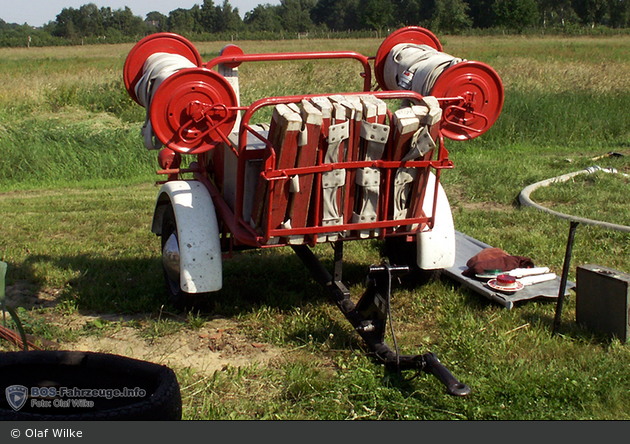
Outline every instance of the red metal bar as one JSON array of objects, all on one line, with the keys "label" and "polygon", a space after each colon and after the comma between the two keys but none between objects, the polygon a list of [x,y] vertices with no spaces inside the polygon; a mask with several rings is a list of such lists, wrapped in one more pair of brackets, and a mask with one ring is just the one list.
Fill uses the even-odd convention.
[{"label": "red metal bar", "polygon": [[334,51],[330,52],[306,52],[284,53],[245,54],[220,56],[211,60],[204,65],[208,70],[219,64],[236,65],[245,62],[285,61],[302,60],[346,59],[353,59],[358,61],[362,64],[364,71],[361,75],[364,79],[364,91],[370,91],[371,87],[371,69],[368,57],[356,52],[350,51]]},{"label": "red metal bar", "polygon": [[361,161],[341,162],[334,164],[322,164],[309,167],[299,167],[265,171],[260,174],[268,180],[285,180],[294,175],[299,174],[307,174],[318,173],[342,169],[352,169],[368,167],[387,169],[395,169],[400,167],[421,168],[430,167],[436,169],[452,169],[453,165],[452,161],[445,159],[440,160],[393,161],[380,160],[370,161]]},{"label": "red metal bar", "polygon": [[187,173],[197,173],[203,171],[199,168],[197,167],[195,168],[186,168],[164,169],[156,171],[156,174],[163,175],[177,175]]},{"label": "red metal bar", "polygon": [[[368,223],[352,223],[330,226],[323,226],[287,229],[275,229],[269,230],[270,237],[282,237],[292,235],[301,235],[327,233],[331,231],[331,227],[338,231],[390,228],[401,226],[406,226],[420,224],[427,224],[430,218],[424,216],[422,217],[411,218],[396,220],[385,220]],[[402,231],[397,231],[396,235],[412,234],[418,231],[417,229],[409,229]],[[351,240],[358,239],[358,236],[344,236],[342,240]]]},{"label": "red metal bar", "polygon": [[250,231],[245,228],[237,219],[225,200],[223,198],[220,192],[212,182],[203,174],[196,172],[195,171],[194,178],[206,186],[214,203],[217,216],[227,227],[230,232],[241,244],[256,247],[260,246],[259,239]]},{"label": "red metal bar", "polygon": [[[305,95],[282,96],[266,98],[261,99],[251,104],[247,109],[242,118],[243,125],[241,125],[239,147],[243,147],[240,142],[246,142],[246,138],[243,140],[244,124],[248,125],[254,113],[264,107],[279,104],[298,103],[303,99],[307,100],[316,97],[329,97],[331,94],[311,94]],[[396,91],[387,91],[357,92],[341,93],[346,96],[362,96],[368,94],[384,100],[399,99],[401,100],[406,99],[421,103],[423,96],[413,91],[406,91],[398,90]],[[460,97],[437,99],[440,101],[464,100]]]}]

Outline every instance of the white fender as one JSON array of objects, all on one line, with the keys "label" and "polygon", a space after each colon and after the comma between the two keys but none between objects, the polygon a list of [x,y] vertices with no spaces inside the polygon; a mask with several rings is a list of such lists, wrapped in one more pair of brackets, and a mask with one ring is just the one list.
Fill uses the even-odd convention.
[{"label": "white fender", "polygon": [[[436,217],[432,231],[427,229],[417,234],[417,264],[420,269],[428,270],[449,268],[453,266],[455,262],[455,254],[456,248],[454,224],[451,209],[446,195],[440,183],[437,196]],[[435,175],[430,173],[428,180],[423,206],[424,213],[428,216],[432,216],[435,185]]]},{"label": "white fender", "polygon": [[180,254],[180,271],[181,289],[188,293],[200,293],[216,291],[222,289],[222,254],[220,244],[220,234],[214,205],[208,190],[199,181],[171,181],[166,183],[161,187],[157,201],[152,224],[152,232],[161,235],[163,217],[166,204],[171,203],[173,209],[177,226]]}]

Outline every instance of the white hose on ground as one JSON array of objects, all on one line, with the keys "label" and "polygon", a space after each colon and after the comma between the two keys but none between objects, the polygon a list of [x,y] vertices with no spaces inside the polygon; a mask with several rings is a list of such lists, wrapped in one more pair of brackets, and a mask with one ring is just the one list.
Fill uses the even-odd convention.
[{"label": "white hose on ground", "polygon": [[153,96],[163,81],[180,70],[186,68],[193,68],[197,66],[187,58],[178,54],[164,53],[154,53],[146,59],[143,68],[143,74],[141,78],[135,86],[135,92],[139,102],[146,110],[146,118],[141,133],[143,135],[145,147],[150,150],[155,150],[161,148],[161,142],[156,140],[150,120],[150,109]]},{"label": "white hose on ground", "polygon": [[[594,166],[581,170],[538,182],[524,188],[519,195],[519,202],[524,206],[529,206],[548,213],[557,217],[584,224],[601,226],[607,228],[620,231],[630,232],[630,226],[621,225],[572,216],[549,209],[533,202],[530,197],[531,193],[539,188],[547,186],[552,184],[565,182],[578,175],[583,174],[590,174],[599,171],[615,174],[619,172],[613,168],[602,168],[598,166]],[[627,174],[619,173],[627,178]]]}]

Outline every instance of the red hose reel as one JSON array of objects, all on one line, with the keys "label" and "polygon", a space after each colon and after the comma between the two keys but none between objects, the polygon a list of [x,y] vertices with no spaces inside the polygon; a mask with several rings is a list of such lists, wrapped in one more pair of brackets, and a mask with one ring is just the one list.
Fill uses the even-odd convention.
[{"label": "red hose reel", "polygon": [[[140,40],[129,53],[125,63],[123,73],[125,85],[131,97],[146,108],[153,133],[167,147],[179,153],[188,154],[198,154],[210,150],[226,140],[237,119],[238,98],[230,83],[220,74],[204,67],[200,54],[190,41],[179,35],[170,33],[157,33]],[[452,65],[442,72],[433,85],[429,94],[439,99],[444,113],[441,128],[444,137],[455,140],[468,140],[483,134],[494,124],[502,110],[504,95],[501,79],[491,67],[481,62],[462,61]],[[383,41],[378,50],[374,64],[375,77],[382,90],[403,89],[386,84],[386,63],[393,48],[400,44],[425,45],[442,54],[442,46],[437,37],[429,31],[420,27],[405,27],[393,33]],[[174,54],[183,57],[195,67],[184,67],[166,78],[151,92],[149,104],[140,103],[136,89],[145,74],[147,59],[156,54]],[[234,47],[235,54],[243,54],[239,47]]]},{"label": "red hose reel", "polygon": [[[504,91],[502,81],[496,72],[489,66],[481,62],[471,61],[462,61],[446,69],[438,78],[429,94],[439,99],[452,98],[456,100],[441,100],[444,116],[441,129],[445,137],[454,140],[467,140],[477,137],[485,132],[494,124],[501,112],[504,99]],[[379,47],[375,60],[375,76],[381,89],[387,90],[395,89],[386,84],[384,72],[386,61],[394,47],[399,44],[405,44],[426,45],[438,51],[442,51],[442,46],[436,36],[426,29],[419,27],[407,27],[398,30],[388,36]]]},{"label": "red hose reel", "polygon": [[226,140],[233,127],[237,116],[235,109],[237,100],[234,90],[225,78],[216,72],[203,68],[191,68],[182,70],[166,79],[158,89],[153,98],[150,115],[155,134],[166,146],[177,152],[191,154],[198,154],[209,150]]},{"label": "red hose reel", "polygon": [[186,38],[171,33],[158,33],[149,36],[138,42],[130,52],[126,60],[123,72],[124,81],[128,92],[132,98],[141,104],[136,93],[136,87],[144,75],[146,60],[152,55],[161,53],[182,55],[198,67],[184,68],[166,78],[152,94],[148,110],[153,132],[164,145],[176,152],[186,154],[199,154],[209,150],[226,140],[236,121],[238,100],[232,87],[224,77],[214,71],[204,68],[199,52]]},{"label": "red hose reel", "polygon": [[136,102],[140,103],[135,92],[135,88],[144,73],[144,66],[147,59],[152,55],[156,53],[166,53],[177,54],[185,57],[200,68],[203,62],[201,56],[195,47],[188,40],[181,36],[173,33],[157,33],[148,36],[137,42],[128,55],[125,62],[123,70],[123,77],[126,88],[129,94]]}]

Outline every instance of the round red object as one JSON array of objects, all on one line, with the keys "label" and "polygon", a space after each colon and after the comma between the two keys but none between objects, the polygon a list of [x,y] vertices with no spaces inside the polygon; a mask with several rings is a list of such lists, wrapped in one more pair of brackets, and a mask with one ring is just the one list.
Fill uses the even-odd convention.
[{"label": "round red object", "polygon": [[197,66],[202,66],[202,58],[198,51],[190,41],[180,35],[172,33],[156,33],[148,36],[139,41],[132,49],[127,56],[123,70],[123,75],[125,86],[129,94],[135,101],[139,103],[135,90],[136,85],[143,75],[143,69],[146,59],[153,54],[162,52],[172,54],[177,54],[185,57]]},{"label": "round red object", "polygon": [[467,140],[472,139],[484,133],[494,124],[501,112],[504,99],[504,91],[502,81],[496,72],[489,66],[481,62],[465,61],[449,67],[438,78],[431,91],[431,95],[440,98],[453,98],[460,97],[464,98],[464,104],[453,102],[444,103],[444,115],[441,128],[445,137],[454,140]]},{"label": "round red object", "polygon": [[163,148],[158,155],[158,163],[162,169],[176,169],[180,167],[181,161],[181,154],[174,151],[168,148]]},{"label": "round red object", "polygon": [[232,87],[224,77],[214,71],[203,68],[187,68],[179,71],[166,79],[157,90],[151,103],[150,116],[154,133],[163,144],[174,151],[185,154],[198,154],[212,149],[223,141],[223,137],[227,138],[234,125],[237,115],[237,97]]},{"label": "round red object", "polygon": [[498,275],[496,280],[498,285],[504,287],[508,287],[516,285],[516,278],[513,276],[508,275],[504,274],[500,274],[502,275]]},{"label": "round red object", "polygon": [[[222,48],[219,56],[224,56],[235,57],[240,56],[244,54],[243,50],[238,46],[233,44],[229,44]],[[237,68],[243,62],[228,62],[223,64],[229,68]]]},{"label": "round red object", "polygon": [[375,57],[375,61],[374,70],[377,81],[382,90],[387,90],[383,75],[386,61],[389,53],[396,45],[404,43],[430,46],[438,51],[442,51],[442,46],[437,37],[430,31],[424,28],[416,26],[409,26],[398,30],[389,35],[382,43],[379,48]]}]

